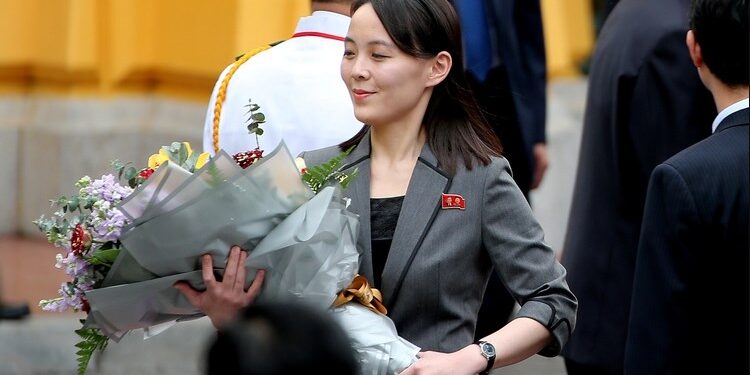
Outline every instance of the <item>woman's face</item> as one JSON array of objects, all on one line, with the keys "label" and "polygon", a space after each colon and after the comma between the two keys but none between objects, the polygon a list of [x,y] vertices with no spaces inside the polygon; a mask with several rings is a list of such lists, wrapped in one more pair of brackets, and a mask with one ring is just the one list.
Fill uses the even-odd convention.
[{"label": "woman's face", "polygon": [[371,4],[365,4],[353,14],[345,43],[345,51],[341,66],[341,75],[348,89],[353,102],[355,117],[364,123],[374,126],[410,119],[421,122],[431,91],[427,82],[430,74],[431,59],[420,59],[409,55],[400,50],[390,37],[374,10]]}]

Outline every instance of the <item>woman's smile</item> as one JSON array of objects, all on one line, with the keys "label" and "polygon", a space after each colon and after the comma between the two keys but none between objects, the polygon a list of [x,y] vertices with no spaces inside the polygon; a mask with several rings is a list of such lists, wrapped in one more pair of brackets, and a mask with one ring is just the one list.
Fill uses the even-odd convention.
[{"label": "woman's smile", "polygon": [[359,101],[363,100],[372,95],[376,93],[375,92],[361,89],[352,89],[353,97],[355,100]]}]

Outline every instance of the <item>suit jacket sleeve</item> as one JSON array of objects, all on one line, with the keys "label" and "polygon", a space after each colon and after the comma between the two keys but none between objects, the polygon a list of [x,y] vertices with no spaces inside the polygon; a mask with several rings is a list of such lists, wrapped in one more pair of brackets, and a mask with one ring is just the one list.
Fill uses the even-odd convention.
[{"label": "suit jacket sleeve", "polygon": [[575,325],[577,302],[565,281],[566,272],[563,266],[557,261],[553,250],[545,244],[543,231],[534,217],[528,204],[510,176],[508,163],[505,159],[497,158],[491,164],[485,180],[482,216],[482,230],[483,244],[490,256],[501,280],[522,307],[516,316],[534,319],[549,329],[555,340],[538,354],[548,356],[554,356],[558,354],[567,340]]},{"label": "suit jacket sleeve", "polygon": [[688,324],[689,310],[686,295],[689,260],[689,247],[697,241],[694,228],[698,218],[695,202],[685,182],[676,169],[666,164],[661,164],[654,171],[649,186],[636,262],[625,363],[626,374],[666,373],[668,368],[675,373],[689,373],[690,363],[681,363],[685,353],[689,350],[688,346],[696,345]]}]

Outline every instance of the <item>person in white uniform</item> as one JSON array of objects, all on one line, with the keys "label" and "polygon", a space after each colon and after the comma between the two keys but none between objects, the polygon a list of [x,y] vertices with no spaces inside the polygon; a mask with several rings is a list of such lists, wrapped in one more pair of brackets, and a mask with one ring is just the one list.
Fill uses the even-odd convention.
[{"label": "person in white uniform", "polygon": [[[221,148],[231,155],[256,148],[256,137],[247,130],[249,100],[261,107],[256,111],[265,114],[266,122],[262,124],[263,134],[259,139],[260,147],[266,154],[274,149],[283,139],[293,156],[302,151],[334,145],[350,138],[362,128],[362,123],[355,119],[350,98],[339,72],[341,60],[344,50],[344,39],[350,23],[349,13],[351,1],[331,0],[327,1],[312,1],[312,15],[300,19],[293,35],[288,39],[247,59],[240,59],[222,72],[217,81],[209,102],[204,130],[203,150],[213,155]],[[223,90],[224,77],[236,69]],[[217,108],[217,96],[220,102]]]}]

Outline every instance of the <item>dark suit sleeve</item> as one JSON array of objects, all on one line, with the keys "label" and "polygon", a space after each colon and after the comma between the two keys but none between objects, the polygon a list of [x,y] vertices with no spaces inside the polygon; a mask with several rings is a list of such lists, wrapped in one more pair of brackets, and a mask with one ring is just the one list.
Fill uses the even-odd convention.
[{"label": "dark suit sleeve", "polygon": [[542,18],[539,0],[521,0],[515,2],[514,15],[514,20],[516,27],[520,57],[525,72],[528,76],[528,91],[524,100],[530,108],[528,114],[532,119],[529,123],[533,128],[531,133],[532,137],[530,144],[546,142],[545,126],[546,122],[546,86],[547,82],[546,59]]},{"label": "dark suit sleeve", "polygon": [[687,296],[690,249],[697,242],[695,229],[698,218],[695,201],[687,185],[678,171],[669,165],[661,164],[654,171],[649,184],[642,228],[635,269],[630,318],[625,358],[626,374],[689,373],[690,364],[681,359],[689,350],[688,346],[697,344],[688,324],[690,311]]}]

